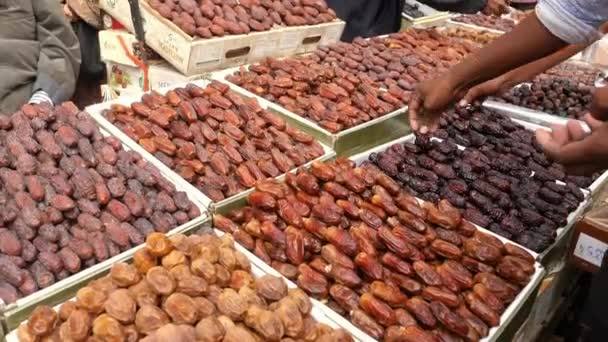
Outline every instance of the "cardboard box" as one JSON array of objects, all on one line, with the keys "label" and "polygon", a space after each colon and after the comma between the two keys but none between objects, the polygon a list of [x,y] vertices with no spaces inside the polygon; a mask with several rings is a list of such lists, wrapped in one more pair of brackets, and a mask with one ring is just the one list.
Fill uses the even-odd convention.
[{"label": "cardboard box", "polygon": [[128,32],[123,30],[101,30],[99,34],[100,50],[101,58],[106,64],[108,86],[121,95],[133,93],[140,93],[143,91],[156,89],[190,81],[206,78],[209,74],[200,74],[189,76],[185,76],[159,57],[155,59],[148,60],[148,77],[147,88],[144,79],[144,70],[133,49],[133,43],[137,42],[135,36]]},{"label": "cardboard box", "polygon": [[166,62],[162,61],[153,61],[149,64],[148,71],[148,87],[145,87],[144,78],[144,71],[139,67],[110,61],[106,61],[107,77],[108,85],[115,91],[121,95],[130,94],[141,94],[141,92],[162,88],[181,83],[208,78],[208,74],[189,76],[183,75]]},{"label": "cardboard box", "polygon": [[128,32],[123,30],[102,30],[98,32],[99,40],[101,60],[104,61],[109,61],[134,67],[137,65],[131,56],[135,56],[135,53],[133,49],[133,44],[138,42],[135,36]]},{"label": "cardboard box", "polygon": [[[281,57],[313,51],[320,44],[329,44],[339,40],[346,24],[339,20],[330,23],[308,26],[276,28],[265,32],[255,32],[245,35],[236,35],[206,39],[190,37],[170,21],[164,18],[144,1],[139,1],[146,34],[146,43],[179,71],[186,75],[192,75],[246,64],[258,61],[266,57]],[[128,1],[124,0],[100,0],[100,7],[126,27],[130,32],[134,32]]]}]

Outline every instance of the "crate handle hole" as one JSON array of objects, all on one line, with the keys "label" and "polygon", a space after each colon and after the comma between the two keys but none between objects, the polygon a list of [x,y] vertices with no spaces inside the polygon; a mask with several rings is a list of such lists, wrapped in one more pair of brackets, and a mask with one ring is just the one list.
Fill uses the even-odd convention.
[{"label": "crate handle hole", "polygon": [[320,42],[321,38],[322,38],[321,35],[317,35],[319,36],[314,36],[308,37],[303,39],[302,44],[305,45],[315,44],[319,42]]},{"label": "crate handle hole", "polygon": [[226,52],[225,57],[227,59],[235,58],[245,56],[250,53],[251,48],[248,46],[240,48],[230,50]]}]

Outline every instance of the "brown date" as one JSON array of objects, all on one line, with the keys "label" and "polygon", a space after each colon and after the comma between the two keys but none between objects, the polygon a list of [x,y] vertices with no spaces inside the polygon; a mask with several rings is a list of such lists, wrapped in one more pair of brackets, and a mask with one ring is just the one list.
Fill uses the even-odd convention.
[{"label": "brown date", "polygon": [[371,316],[375,318],[377,322],[386,327],[396,324],[396,318],[394,310],[388,305],[382,301],[372,295],[368,293],[364,293],[360,298],[359,304],[363,310]]},{"label": "brown date", "polygon": [[421,298],[419,297],[413,297],[408,300],[406,304],[406,308],[420,323],[429,328],[433,328],[437,325],[437,321],[431,310],[430,305]]}]

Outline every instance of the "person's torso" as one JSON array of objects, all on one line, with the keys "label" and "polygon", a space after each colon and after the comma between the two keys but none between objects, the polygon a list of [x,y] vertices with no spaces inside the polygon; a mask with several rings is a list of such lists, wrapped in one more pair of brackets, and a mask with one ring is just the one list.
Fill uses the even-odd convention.
[{"label": "person's torso", "polygon": [[339,18],[347,22],[343,40],[349,41],[358,36],[368,37],[393,32],[398,30],[401,13],[401,0],[350,0],[346,1],[342,0],[327,0],[328,5],[335,10]]},{"label": "person's torso", "polygon": [[[0,73],[1,77],[0,88],[0,109],[11,108],[11,104],[5,102],[21,101],[23,96],[28,96],[28,90],[24,90],[35,81],[37,73],[37,63],[40,51],[40,44],[37,40],[36,18],[30,0],[0,0]],[[47,0],[31,0],[34,1],[49,1]]]}]

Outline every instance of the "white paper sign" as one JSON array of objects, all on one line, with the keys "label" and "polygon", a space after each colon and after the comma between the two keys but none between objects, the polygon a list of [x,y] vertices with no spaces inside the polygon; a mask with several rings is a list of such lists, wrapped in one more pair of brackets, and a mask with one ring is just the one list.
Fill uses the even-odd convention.
[{"label": "white paper sign", "polygon": [[582,232],[579,236],[574,252],[575,256],[588,262],[598,267],[601,267],[605,251],[608,249],[608,244],[605,243]]}]

